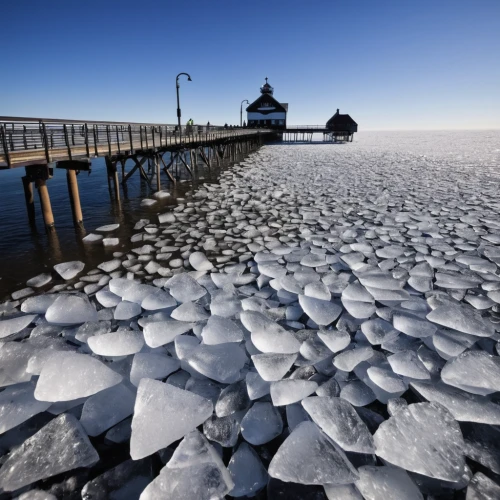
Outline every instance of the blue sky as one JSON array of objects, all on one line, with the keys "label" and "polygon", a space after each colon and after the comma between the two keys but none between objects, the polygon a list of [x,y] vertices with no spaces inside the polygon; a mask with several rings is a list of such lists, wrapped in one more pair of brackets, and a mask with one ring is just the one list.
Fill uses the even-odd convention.
[{"label": "blue sky", "polygon": [[500,128],[500,0],[310,0],[276,0],[244,2],[236,0],[121,1],[107,0],[19,0],[4,3],[1,10],[2,52],[0,87],[0,115],[172,123],[176,122],[175,77],[179,72],[189,72],[193,82],[181,81],[181,103],[183,123],[191,116],[196,123],[238,123],[241,99],[255,100],[266,75],[274,87],[277,100],[289,103],[288,124],[323,124],[338,108],[354,117],[362,130]]}]

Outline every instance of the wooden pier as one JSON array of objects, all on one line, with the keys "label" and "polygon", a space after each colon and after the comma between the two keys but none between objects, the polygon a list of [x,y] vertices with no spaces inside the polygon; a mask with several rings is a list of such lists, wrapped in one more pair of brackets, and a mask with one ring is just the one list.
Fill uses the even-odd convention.
[{"label": "wooden pier", "polygon": [[[121,182],[124,187],[130,178],[137,171],[153,190],[161,190],[161,169],[165,172],[172,183],[177,182],[172,172],[174,166],[183,166],[193,177],[193,167],[202,161],[209,169],[213,165],[219,166],[225,160],[235,161],[238,155],[247,154],[262,144],[264,140],[271,140],[279,138],[275,130],[208,126],[184,126],[179,130],[178,126],[169,124],[126,123],[116,122],[0,117],[0,169],[24,167],[27,174],[22,178],[29,221],[33,222],[35,218],[33,183],[38,189],[45,226],[48,231],[54,230],[54,223],[47,182],[52,176],[54,167],[66,170],[69,197],[75,226],[82,227],[83,218],[76,175],[81,171],[90,171],[92,158],[105,157],[108,183],[116,198],[120,200],[119,177],[118,173],[121,169]],[[153,173],[149,176],[144,167],[147,162]],[[127,172],[126,163],[131,163],[132,168]]]}]

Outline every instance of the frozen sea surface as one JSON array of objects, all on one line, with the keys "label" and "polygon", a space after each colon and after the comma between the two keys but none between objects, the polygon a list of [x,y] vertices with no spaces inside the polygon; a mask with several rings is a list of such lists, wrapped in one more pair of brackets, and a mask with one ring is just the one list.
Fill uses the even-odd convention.
[{"label": "frozen sea surface", "polygon": [[328,499],[416,498],[497,498],[500,457],[498,441],[500,374],[499,337],[500,323],[500,132],[364,133],[348,144],[283,144],[265,146],[221,174],[218,184],[201,184],[168,209],[158,201],[126,236],[121,227],[112,232],[122,243],[97,262],[67,258],[71,272],[62,276],[40,266],[20,285],[8,290],[11,298],[0,305],[0,420],[0,491],[10,498],[64,498],[92,494],[99,498],[191,498]]}]

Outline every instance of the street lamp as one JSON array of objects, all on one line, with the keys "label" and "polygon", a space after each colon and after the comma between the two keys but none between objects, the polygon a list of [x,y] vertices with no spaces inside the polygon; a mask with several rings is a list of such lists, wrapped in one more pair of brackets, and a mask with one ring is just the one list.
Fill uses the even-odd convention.
[{"label": "street lamp", "polygon": [[181,118],[181,112],[179,98],[179,89],[180,87],[179,82],[179,78],[181,75],[185,75],[188,77],[188,81],[192,81],[192,80],[189,74],[185,73],[179,73],[176,78],[176,82],[177,102],[177,116],[178,120],[179,136],[179,141],[182,142]]},{"label": "street lamp", "polygon": [[242,101],[240,105],[240,127],[242,127],[242,105],[245,101],[248,105],[249,103],[249,101],[245,99],[245,100]]}]

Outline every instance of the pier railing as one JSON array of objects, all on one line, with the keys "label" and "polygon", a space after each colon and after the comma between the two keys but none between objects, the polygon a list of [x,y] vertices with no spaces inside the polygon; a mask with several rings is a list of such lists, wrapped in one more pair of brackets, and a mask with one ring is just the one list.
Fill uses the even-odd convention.
[{"label": "pier railing", "polygon": [[184,144],[228,138],[244,135],[262,134],[269,131],[245,128],[198,125],[182,126],[180,132],[176,124],[159,124],[69,120],[29,118],[0,117],[0,168],[9,168],[42,161],[50,162],[65,158],[91,158],[105,155],[109,156],[137,150],[152,150]]}]

